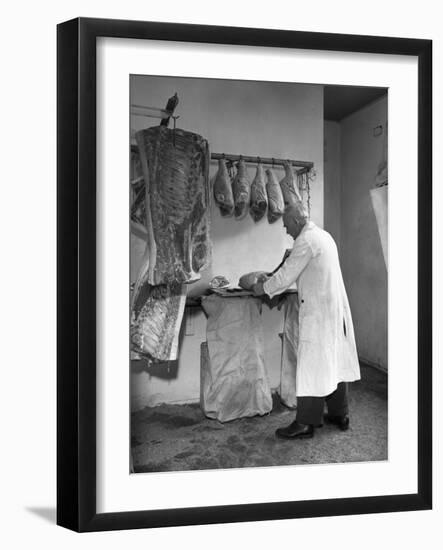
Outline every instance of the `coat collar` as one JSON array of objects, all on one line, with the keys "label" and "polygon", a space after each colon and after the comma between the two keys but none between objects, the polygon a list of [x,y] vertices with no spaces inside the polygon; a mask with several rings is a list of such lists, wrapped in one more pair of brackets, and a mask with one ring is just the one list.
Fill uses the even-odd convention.
[{"label": "coat collar", "polygon": [[317,226],[313,222],[309,220],[310,221],[307,221],[302,230],[300,233],[300,235],[304,234],[308,230],[313,228]]},{"label": "coat collar", "polygon": [[294,239],[294,242],[301,237],[303,237],[306,233],[308,231],[316,227],[316,225],[311,221],[307,221],[305,225],[303,227],[301,231],[298,236]]}]

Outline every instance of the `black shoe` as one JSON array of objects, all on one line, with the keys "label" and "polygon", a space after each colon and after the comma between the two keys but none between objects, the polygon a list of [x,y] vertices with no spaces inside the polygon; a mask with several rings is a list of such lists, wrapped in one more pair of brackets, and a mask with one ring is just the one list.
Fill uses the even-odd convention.
[{"label": "black shoe", "polygon": [[326,414],[324,418],[327,423],[336,425],[340,430],[345,431],[349,429],[349,423],[350,423],[348,415],[338,416],[337,416]]},{"label": "black shoe", "polygon": [[296,420],[288,426],[283,428],[278,428],[275,433],[277,437],[282,438],[288,439],[303,438],[312,438],[314,434],[314,427],[311,425],[299,424]]}]

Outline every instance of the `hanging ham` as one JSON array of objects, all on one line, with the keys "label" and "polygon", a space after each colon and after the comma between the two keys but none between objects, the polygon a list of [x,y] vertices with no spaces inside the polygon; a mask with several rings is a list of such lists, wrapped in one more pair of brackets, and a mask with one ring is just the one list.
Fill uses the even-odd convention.
[{"label": "hanging ham", "polygon": [[249,208],[251,187],[247,174],[247,169],[244,160],[239,160],[237,173],[234,179],[232,186],[235,207],[234,211],[236,219],[242,219],[247,213]]},{"label": "hanging ham", "polygon": [[295,177],[293,172],[291,163],[289,161],[284,164],[285,174],[284,178],[280,181],[280,185],[284,199],[285,207],[291,205],[296,206],[298,210],[300,218],[307,217],[307,213],[302,200]]},{"label": "hanging ham", "polygon": [[266,189],[267,193],[268,205],[268,219],[269,223],[273,223],[279,219],[283,215],[284,211],[284,200],[281,188],[278,182],[274,173],[271,169],[266,169],[267,180]]},{"label": "hanging ham", "polygon": [[215,201],[219,207],[222,216],[231,216],[234,211],[234,201],[231,182],[226,165],[225,159],[220,159],[217,173],[215,177],[213,189]]},{"label": "hanging ham", "polygon": [[257,222],[265,215],[267,207],[267,198],[265,174],[262,164],[259,161],[255,177],[251,185],[250,214],[254,221]]}]

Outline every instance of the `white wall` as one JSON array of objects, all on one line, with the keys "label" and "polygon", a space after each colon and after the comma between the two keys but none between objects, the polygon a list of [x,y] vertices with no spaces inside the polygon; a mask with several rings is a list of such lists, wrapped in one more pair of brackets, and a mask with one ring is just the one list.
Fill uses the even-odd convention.
[{"label": "white wall", "polygon": [[[256,82],[136,76],[131,84],[131,103],[164,107],[168,98],[177,92],[180,102],[175,113],[180,116],[177,126],[200,134],[209,140],[211,151],[268,157],[285,158],[313,161],[317,177],[311,186],[311,217],[318,225],[323,226],[323,87],[318,86],[282,83]],[[258,269],[271,270],[280,262],[285,248],[292,245],[292,240],[286,236],[281,220],[270,225],[265,218],[255,224],[249,215],[242,220],[222,217],[214,203],[211,209],[211,238],[213,245],[213,259],[211,267],[203,272],[201,281],[189,286],[189,296],[200,295],[214,275],[225,275],[235,286],[241,274]],[[134,367],[132,371],[131,389],[133,409],[164,402],[185,402],[199,399],[200,343],[205,340],[205,319],[202,312],[193,313],[193,327],[184,330],[178,365],[170,369],[170,375],[158,376],[158,369]],[[281,343],[278,335],[282,327],[282,314],[265,306],[263,310],[266,361],[272,387],[276,388],[280,381],[280,361]],[[137,129],[158,124],[150,119],[132,117],[133,128]],[[216,172],[217,162],[211,164],[211,180]],[[249,168],[250,179],[254,177],[255,169],[252,164]],[[283,177],[283,169],[275,167],[279,179]]]},{"label": "white wall", "polygon": [[[360,358],[370,363],[387,368],[388,339],[387,328],[387,271],[385,263],[375,215],[370,196],[370,189],[373,188],[378,166],[383,154],[383,135],[374,138],[373,128],[382,124],[384,130],[387,119],[387,98],[384,97],[344,119],[340,124],[341,134],[341,263],[353,317],[358,350]],[[404,310],[407,312],[407,302]]]},{"label": "white wall", "polygon": [[341,205],[342,201],[341,192],[341,157],[340,150],[341,146],[340,129],[340,125],[338,122],[325,120],[324,123],[324,229],[332,235],[340,252],[341,232]]}]

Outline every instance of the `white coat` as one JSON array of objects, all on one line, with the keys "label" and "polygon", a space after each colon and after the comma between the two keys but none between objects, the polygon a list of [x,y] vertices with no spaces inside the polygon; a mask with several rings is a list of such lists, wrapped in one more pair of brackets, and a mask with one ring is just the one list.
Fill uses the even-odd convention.
[{"label": "white coat", "polygon": [[336,244],[330,234],[316,226],[313,222],[308,222],[295,240],[292,251],[283,265],[275,274],[264,283],[264,291],[271,297],[283,292],[296,282],[299,296],[299,326],[296,374],[296,396],[328,396],[335,390],[339,382],[350,382],[360,379],[360,372],[351,314],[341,272]]}]

